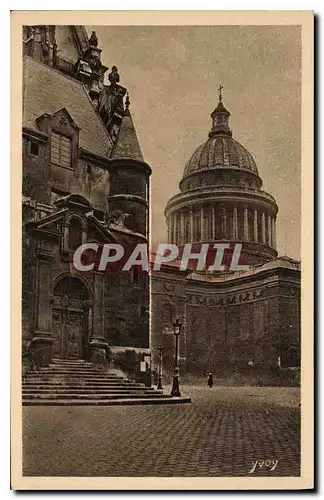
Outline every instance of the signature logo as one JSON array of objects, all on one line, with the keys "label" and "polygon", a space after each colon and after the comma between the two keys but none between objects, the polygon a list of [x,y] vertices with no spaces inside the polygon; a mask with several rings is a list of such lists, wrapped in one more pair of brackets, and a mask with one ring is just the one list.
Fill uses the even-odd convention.
[{"label": "signature logo", "polygon": [[260,469],[269,469],[270,471],[274,471],[278,463],[278,460],[270,459],[266,460],[258,460],[254,461],[251,469],[249,472],[250,475]]}]

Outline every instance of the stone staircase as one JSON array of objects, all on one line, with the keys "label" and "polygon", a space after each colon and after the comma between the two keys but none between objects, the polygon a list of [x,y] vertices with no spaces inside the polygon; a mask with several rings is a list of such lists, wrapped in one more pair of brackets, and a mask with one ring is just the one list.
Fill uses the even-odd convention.
[{"label": "stone staircase", "polygon": [[114,405],[137,404],[165,404],[190,402],[190,398],[175,398],[165,394],[161,391],[136,382],[105,368],[99,368],[93,364],[82,360],[69,360],[53,359],[50,365],[35,371],[27,370],[22,383],[22,405]]}]

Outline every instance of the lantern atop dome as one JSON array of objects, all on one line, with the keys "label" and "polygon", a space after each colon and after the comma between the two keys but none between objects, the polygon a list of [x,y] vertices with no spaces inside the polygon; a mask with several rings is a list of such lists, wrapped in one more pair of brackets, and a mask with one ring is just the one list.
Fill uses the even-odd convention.
[{"label": "lantern atop dome", "polygon": [[232,132],[228,125],[230,113],[224,106],[222,100],[222,91],[223,87],[221,84],[218,88],[219,94],[219,102],[215,110],[211,113],[211,117],[213,121],[212,128],[209,134],[209,137],[213,137],[213,136],[222,134],[223,135],[227,135],[232,136]]}]

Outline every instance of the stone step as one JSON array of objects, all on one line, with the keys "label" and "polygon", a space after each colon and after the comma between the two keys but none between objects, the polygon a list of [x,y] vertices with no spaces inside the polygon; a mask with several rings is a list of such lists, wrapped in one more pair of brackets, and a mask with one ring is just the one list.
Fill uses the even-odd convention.
[{"label": "stone step", "polygon": [[87,400],[77,399],[69,400],[55,399],[57,400],[45,399],[38,400],[36,399],[26,399],[21,403],[25,406],[93,406],[97,406],[136,405],[165,404],[173,404],[190,403],[191,399],[188,397],[173,397],[167,396],[164,398],[150,398],[152,397],[140,398],[118,399]]},{"label": "stone step", "polygon": [[149,388],[142,384],[122,383],[124,384],[81,384],[77,383],[67,384],[45,383],[42,381],[38,382],[29,382],[22,385],[23,390],[27,390],[34,387],[40,389],[59,389],[67,387],[74,387],[77,389],[97,389],[101,390],[108,389],[106,390],[113,389],[119,389],[117,388],[125,389],[132,389],[136,388],[141,389],[145,389]]},{"label": "stone step", "polygon": [[73,365],[89,365],[94,366],[94,364],[89,361],[87,361],[83,359],[77,359],[75,360],[71,359],[67,359],[65,360],[56,358],[52,358],[51,364]]},{"label": "stone step", "polygon": [[113,370],[106,368],[98,368],[91,363],[81,360],[64,360],[54,359],[50,365],[37,370],[31,370],[26,373],[22,385],[23,405],[93,405],[148,404],[158,404],[165,401],[171,404],[178,402],[190,402],[190,398],[172,398],[161,391],[137,382],[125,376],[119,375]]},{"label": "stone step", "polygon": [[[141,398],[145,397],[145,392],[144,394],[136,393],[136,392],[108,394],[104,393],[95,394],[86,392],[81,394],[76,393],[52,394],[45,394],[35,393],[23,394],[22,399],[38,399],[40,400],[45,399],[52,400],[59,399],[63,400],[68,399],[68,400],[85,399],[90,400],[113,399],[120,399],[132,397],[133,398]],[[169,396],[158,393],[150,393],[146,394],[151,398],[164,398]]]},{"label": "stone step", "polygon": [[[40,374],[51,374],[49,375],[62,374],[83,376],[91,376],[89,375],[98,376],[105,376],[105,377],[109,376],[117,379],[121,379],[124,377],[120,376],[111,374],[106,371],[101,370],[89,369],[65,369],[61,368],[55,369],[49,367],[47,368],[42,368],[36,371]],[[35,371],[29,370],[25,373],[28,374],[35,373]]]},{"label": "stone step", "polygon": [[72,384],[79,385],[105,385],[116,386],[128,384],[131,385],[136,385],[145,386],[141,383],[137,383],[134,381],[126,379],[122,379],[121,381],[110,380],[105,378],[99,379],[74,378],[70,377],[69,378],[65,377],[30,377],[22,382],[25,385],[31,384],[62,385]]},{"label": "stone step", "polygon": [[33,372],[28,372],[25,374],[25,378],[29,377],[46,379],[47,378],[60,378],[65,380],[67,378],[83,380],[83,379],[96,380],[108,380],[118,382],[126,379],[122,377],[112,377],[98,373],[96,374],[92,373],[88,374],[83,373],[82,375],[77,373],[61,373],[55,372],[51,373]]},{"label": "stone step", "polygon": [[114,394],[112,393],[137,392],[156,392],[153,388],[137,387],[118,387],[114,388],[96,387],[86,387],[86,388],[70,386],[62,387],[51,387],[45,388],[36,386],[32,386],[27,388],[23,387],[23,394],[34,393],[41,393],[39,394],[51,393],[53,394],[60,393],[109,393]]}]

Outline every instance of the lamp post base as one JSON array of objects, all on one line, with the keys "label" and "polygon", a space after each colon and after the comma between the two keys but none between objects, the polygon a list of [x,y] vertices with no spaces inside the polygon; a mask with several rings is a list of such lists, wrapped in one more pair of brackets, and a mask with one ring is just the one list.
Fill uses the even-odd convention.
[{"label": "lamp post base", "polygon": [[170,395],[176,397],[180,397],[181,395],[179,387],[179,377],[178,370],[176,370],[173,376],[173,381],[171,393]]}]

